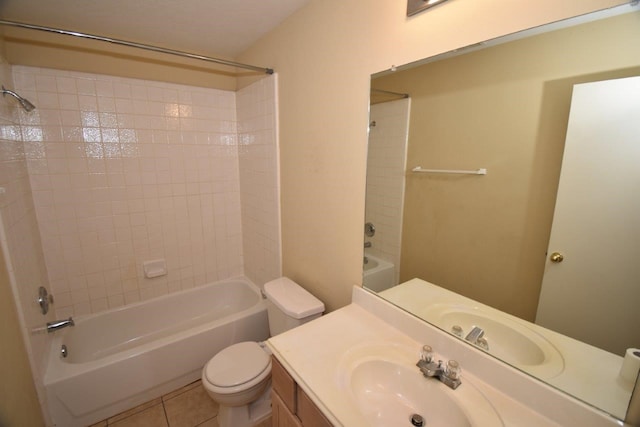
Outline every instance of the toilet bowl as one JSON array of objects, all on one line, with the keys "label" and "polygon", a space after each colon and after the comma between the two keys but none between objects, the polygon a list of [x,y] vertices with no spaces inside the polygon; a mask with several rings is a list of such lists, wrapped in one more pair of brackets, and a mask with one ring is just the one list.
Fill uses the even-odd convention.
[{"label": "toilet bowl", "polygon": [[[270,408],[265,405],[249,405],[254,402],[258,402],[265,392],[270,392],[271,366],[271,360],[269,355],[262,346],[255,342],[241,342],[228,347],[214,356],[203,368],[202,381],[203,386],[210,397],[220,405],[219,409],[218,422],[220,426],[250,426],[269,416]],[[261,402],[269,403],[268,395]]]},{"label": "toilet bowl", "polygon": [[[204,367],[202,373],[202,384],[209,396],[219,404],[218,423],[220,427],[252,427],[271,415],[270,395],[271,389],[271,359],[269,350],[263,343],[249,342],[241,342],[230,346],[217,353]],[[324,304],[290,279],[283,277],[266,283],[264,289],[267,300],[268,315],[271,337],[321,316],[324,309]]]}]

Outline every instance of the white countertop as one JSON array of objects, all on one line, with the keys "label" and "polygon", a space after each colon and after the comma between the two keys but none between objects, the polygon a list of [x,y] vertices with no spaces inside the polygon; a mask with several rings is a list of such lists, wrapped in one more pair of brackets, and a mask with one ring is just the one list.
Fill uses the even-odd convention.
[{"label": "white countertop", "polygon": [[[292,330],[271,338],[268,342],[269,347],[301,387],[335,426],[360,427],[368,425],[367,421],[357,409],[344,371],[345,358],[364,346],[385,343],[392,343],[414,352],[417,362],[422,344],[429,343],[434,347],[434,351],[446,359],[454,358],[460,362],[463,370],[462,382],[464,386],[465,379],[481,391],[496,409],[506,426],[536,427],[574,425],[613,426],[612,419],[588,408],[510,367],[456,340],[360,288],[354,288],[354,303]],[[494,386],[488,384],[487,377],[496,379]],[[416,366],[416,375],[421,375]]]}]

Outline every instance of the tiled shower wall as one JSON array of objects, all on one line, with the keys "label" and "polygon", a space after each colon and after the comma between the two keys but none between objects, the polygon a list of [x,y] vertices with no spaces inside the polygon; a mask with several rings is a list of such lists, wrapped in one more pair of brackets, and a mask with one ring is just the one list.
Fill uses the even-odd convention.
[{"label": "tiled shower wall", "polygon": [[[24,113],[15,99],[7,95],[0,100],[0,249],[4,254],[13,294],[15,298],[25,343],[40,400],[45,398],[41,384],[48,347],[48,336],[44,333],[32,333],[31,329],[40,327],[53,318],[51,313],[44,317],[34,302],[37,298],[39,286],[48,286],[44,260],[29,179],[26,158],[23,146],[19,118]],[[9,89],[13,88],[11,66],[0,57],[0,81]]]},{"label": "tiled shower wall", "polygon": [[[236,104],[236,93],[232,92],[150,81],[19,66],[13,68],[16,89],[38,106],[33,113],[23,116],[22,128],[29,173],[51,288],[56,298],[56,310],[58,317],[93,313],[245,273],[243,246]],[[143,276],[142,262],[165,258],[168,271],[166,276],[149,279]]]},{"label": "tiled shower wall", "polygon": [[396,281],[399,275],[404,194],[410,98],[371,105],[370,113],[370,121],[375,122],[375,126],[370,126],[367,166],[367,183],[365,221],[373,223],[376,228],[376,234],[372,237],[365,237],[365,241],[373,243],[371,251],[384,259],[393,263],[396,267]]},{"label": "tiled shower wall", "polygon": [[238,143],[239,147],[239,169],[240,175],[243,247],[245,275],[258,285],[281,276],[281,255],[279,199],[278,160],[276,106],[276,79],[271,77],[263,79],[237,92]]}]

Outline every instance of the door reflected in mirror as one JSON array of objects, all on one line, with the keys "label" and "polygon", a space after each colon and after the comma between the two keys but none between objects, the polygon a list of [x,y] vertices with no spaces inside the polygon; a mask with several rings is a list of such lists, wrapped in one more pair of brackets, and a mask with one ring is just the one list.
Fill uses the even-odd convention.
[{"label": "door reflected in mirror", "polygon": [[[393,294],[393,286],[417,278],[504,315],[553,331],[602,352],[620,365],[627,348],[640,347],[640,289],[640,264],[636,259],[640,249],[640,208],[637,201],[639,175],[621,175],[631,169],[614,160],[605,164],[605,156],[585,148],[579,135],[595,133],[592,128],[568,130],[569,116],[579,109],[571,104],[575,86],[596,82],[625,80],[640,75],[640,14],[638,7],[624,6],[597,18],[585,18],[581,23],[514,37],[487,42],[481,50],[476,47],[372,75],[370,131],[365,220],[376,225],[376,235],[366,238],[365,256],[390,264],[394,280],[376,281],[365,271],[363,284],[383,296]],[[617,183],[595,207],[575,206],[568,224],[586,223],[586,228],[570,235],[575,249],[549,238],[559,230],[553,212],[562,205],[558,195],[571,202],[583,194],[585,200],[596,200],[592,192],[604,173],[614,174]],[[569,385],[524,368],[529,373],[622,419],[631,390],[617,395],[617,373],[611,373],[611,391],[623,404],[612,408],[594,396],[580,395],[579,382]],[[611,147],[627,145],[629,150],[618,157],[640,165],[639,128],[625,130],[631,142],[614,142],[606,138]],[[605,166],[596,172],[565,175],[564,166],[577,158]],[[582,276],[566,275],[547,286],[548,277],[576,266],[578,249],[588,249],[590,259],[579,267]],[[411,172],[417,165],[425,169],[468,171],[487,168],[487,175]],[[449,325],[444,326],[409,304],[390,298],[393,302],[450,332]],[[638,117],[637,102],[618,112],[628,118]],[[594,236],[612,231],[617,246]],[[587,113],[587,123],[596,125],[603,114]],[[566,258],[561,264],[550,261],[551,252],[559,252]],[[612,222],[599,218],[598,229],[592,220],[596,211]],[[627,264],[608,267],[607,257]],[[572,133],[578,136],[573,149],[568,150]],[[610,196],[618,196],[618,202],[608,202]],[[603,101],[586,101],[597,106]],[[613,278],[612,269],[621,274]],[[567,364],[564,371],[576,368]]]}]

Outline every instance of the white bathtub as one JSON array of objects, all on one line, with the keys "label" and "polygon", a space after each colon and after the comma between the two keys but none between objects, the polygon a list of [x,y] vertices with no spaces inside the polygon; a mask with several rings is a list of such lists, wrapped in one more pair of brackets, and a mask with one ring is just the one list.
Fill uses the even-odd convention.
[{"label": "white bathtub", "polygon": [[[202,366],[215,354],[231,344],[247,340],[260,341],[267,339],[269,334],[266,306],[257,287],[246,279],[240,278],[211,284],[98,314],[74,318],[75,326],[56,332],[44,379],[49,409],[56,426],[63,427],[86,426],[150,400],[200,378]],[[62,359],[60,350],[63,344],[67,346],[68,356]]]},{"label": "white bathtub", "polygon": [[365,254],[365,259],[369,262],[363,263],[363,285],[372,291],[379,292],[383,291],[397,285],[394,264],[366,251]]}]

